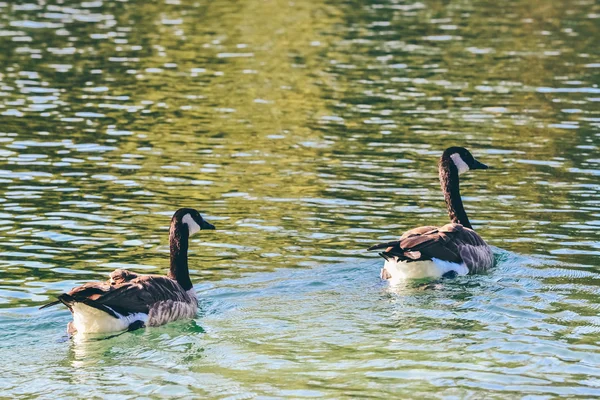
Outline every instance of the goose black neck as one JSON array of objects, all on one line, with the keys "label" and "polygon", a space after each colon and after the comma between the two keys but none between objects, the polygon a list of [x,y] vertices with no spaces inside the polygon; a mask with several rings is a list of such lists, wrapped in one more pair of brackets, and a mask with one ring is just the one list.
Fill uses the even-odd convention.
[{"label": "goose black neck", "polygon": [[441,186],[444,196],[448,211],[448,213],[452,223],[457,223],[471,229],[472,227],[465,211],[460,193],[459,182],[459,175],[458,170],[452,161],[449,157],[441,157],[439,165],[439,173]]},{"label": "goose black neck", "polygon": [[189,233],[187,225],[183,224],[179,221],[174,220],[171,224],[169,239],[170,245],[170,270],[168,276],[169,278],[174,279],[181,285],[184,290],[190,290],[193,286],[189,276],[188,263],[188,251]]}]

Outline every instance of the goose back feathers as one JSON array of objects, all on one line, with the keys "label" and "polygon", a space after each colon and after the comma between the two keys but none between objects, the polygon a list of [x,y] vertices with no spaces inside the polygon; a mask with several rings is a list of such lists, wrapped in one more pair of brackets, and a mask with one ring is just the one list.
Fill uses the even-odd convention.
[{"label": "goose back feathers", "polygon": [[456,268],[451,270],[461,275],[462,265],[468,269],[464,272],[475,273],[481,272],[493,265],[493,253],[483,239],[474,231],[459,224],[450,223],[439,228],[429,226],[416,228],[403,234],[399,240],[373,246],[368,250],[386,249],[379,254],[387,260],[395,258],[401,262],[435,261],[439,260],[456,264]]}]

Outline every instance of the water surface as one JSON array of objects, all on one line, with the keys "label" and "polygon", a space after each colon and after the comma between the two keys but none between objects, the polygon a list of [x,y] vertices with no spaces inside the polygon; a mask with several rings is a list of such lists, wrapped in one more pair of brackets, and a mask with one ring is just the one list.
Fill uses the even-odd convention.
[{"label": "water surface", "polygon": [[[349,397],[590,397],[600,395],[599,293],[600,217],[600,53],[598,49],[600,6],[593,1],[531,3],[526,1],[376,1],[128,1],[0,1],[0,320],[3,338],[0,348],[0,393],[10,397],[170,397],[258,398]],[[202,303],[197,319],[99,341],[65,340],[64,329],[71,316],[65,309],[36,310],[40,304],[84,281],[103,279],[117,266],[150,273],[164,273],[168,258],[168,225],[171,214],[181,206],[194,206],[219,229],[193,237],[190,258],[193,278]],[[498,266],[487,275],[459,278],[431,291],[408,285],[391,289],[377,278],[382,261],[364,248],[421,224],[443,224],[447,221],[435,166],[444,147],[462,144],[494,169],[467,174],[460,185],[472,224],[497,251]]]}]

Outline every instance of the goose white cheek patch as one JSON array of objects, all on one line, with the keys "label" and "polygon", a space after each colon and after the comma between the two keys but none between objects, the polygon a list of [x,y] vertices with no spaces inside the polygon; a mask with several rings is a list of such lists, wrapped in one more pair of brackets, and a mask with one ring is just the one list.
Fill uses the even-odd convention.
[{"label": "goose white cheek patch", "polygon": [[192,218],[190,214],[186,214],[182,219],[182,223],[187,224],[188,226],[189,234],[190,236],[201,230],[200,226],[196,223],[196,221]]},{"label": "goose white cheek patch", "polygon": [[451,158],[458,170],[459,174],[469,171],[469,167],[460,156],[458,153],[451,154]]}]

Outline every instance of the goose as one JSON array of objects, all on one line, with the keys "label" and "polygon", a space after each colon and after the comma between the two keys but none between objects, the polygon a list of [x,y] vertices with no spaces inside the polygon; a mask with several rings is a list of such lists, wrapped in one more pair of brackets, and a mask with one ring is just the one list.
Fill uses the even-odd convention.
[{"label": "goose", "polygon": [[444,151],[439,161],[439,176],[442,190],[451,222],[441,227],[431,226],[418,227],[405,232],[398,240],[372,246],[368,250],[386,249],[379,254],[385,259],[384,267],[381,271],[381,278],[395,284],[404,279],[434,278],[479,273],[491,268],[494,263],[493,253],[489,245],[474,231],[463,206],[459,188],[459,175],[471,170],[488,169],[488,166],[476,160],[468,150],[462,147],[450,147]]},{"label": "goose", "polygon": [[171,220],[169,237],[170,249],[170,269],[167,276],[155,275],[144,275],[121,269],[113,271],[106,282],[90,282],[74,288],[69,292],[59,295],[56,301],[43,305],[40,309],[62,303],[71,311],[73,319],[67,326],[68,334],[81,333],[105,333],[132,330],[148,326],[158,326],[175,320],[192,318],[196,315],[198,304],[189,274],[187,257],[189,237],[202,229],[216,229],[213,225],[204,220],[197,210],[190,208],[181,208],[174,213]]}]

